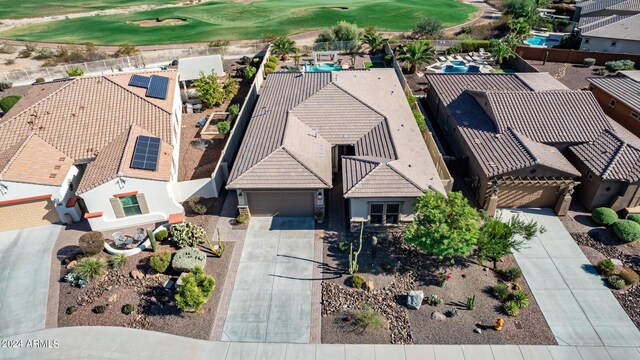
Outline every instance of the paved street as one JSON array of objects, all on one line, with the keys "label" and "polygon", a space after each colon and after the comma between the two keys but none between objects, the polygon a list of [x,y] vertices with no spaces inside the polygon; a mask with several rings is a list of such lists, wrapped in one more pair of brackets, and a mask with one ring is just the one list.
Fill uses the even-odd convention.
[{"label": "paved street", "polygon": [[45,225],[37,227],[11,231],[0,232],[0,338],[29,331],[44,329],[45,325],[51,260],[51,252],[61,229],[61,225]]},{"label": "paved street", "polygon": [[314,218],[262,217],[253,217],[249,225],[231,298],[222,336],[223,341],[285,342],[296,343],[308,343],[310,332],[312,288]]},{"label": "paved street", "polygon": [[527,219],[532,219],[546,227],[547,231],[528,242],[527,247],[514,255],[555,337],[560,345],[588,346],[640,346],[640,333],[583,253],[551,209],[519,209],[515,210],[504,210],[503,215],[505,220],[517,212]]}]

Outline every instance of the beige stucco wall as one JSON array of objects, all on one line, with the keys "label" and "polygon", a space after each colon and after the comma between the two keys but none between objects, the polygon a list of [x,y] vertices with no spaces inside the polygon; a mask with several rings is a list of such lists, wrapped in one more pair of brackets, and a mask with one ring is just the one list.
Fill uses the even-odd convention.
[{"label": "beige stucco wall", "polygon": [[374,203],[400,203],[400,221],[412,221],[413,217],[414,207],[417,199],[412,197],[388,198],[353,198],[349,200],[349,209],[351,221],[361,221],[365,220],[368,221],[369,213],[369,204]]}]

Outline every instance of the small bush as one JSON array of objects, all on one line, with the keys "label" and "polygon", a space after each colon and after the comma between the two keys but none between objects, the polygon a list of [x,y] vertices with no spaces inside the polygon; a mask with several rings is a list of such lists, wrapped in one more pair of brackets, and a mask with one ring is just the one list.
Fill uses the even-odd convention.
[{"label": "small bush", "polygon": [[17,96],[13,95],[14,96],[9,96],[5,97],[0,100],[0,110],[1,110],[6,113],[7,112],[21,99],[21,96]]},{"label": "small bush", "polygon": [[243,76],[246,80],[250,80],[254,77],[257,72],[257,70],[255,67],[251,67],[251,66],[246,68],[243,74]]},{"label": "small bush", "polygon": [[35,79],[35,83],[44,83],[46,81],[43,77],[39,77]]},{"label": "small bush", "polygon": [[529,295],[525,292],[521,290],[515,290],[510,296],[510,301],[514,302],[518,307],[520,309],[527,307],[529,304]]},{"label": "small bush", "polygon": [[601,76],[606,76],[608,73],[609,72],[605,69],[604,68],[600,68],[595,70],[595,74]]},{"label": "small bush", "polygon": [[251,62],[251,58],[247,56],[242,56],[239,60],[239,64],[243,65],[247,65]]},{"label": "small bush", "polygon": [[109,263],[111,267],[115,269],[119,269],[125,266],[127,262],[127,257],[123,254],[115,254],[109,259]]},{"label": "small bush", "polygon": [[514,301],[508,300],[510,301],[506,301],[503,305],[504,312],[509,316],[516,317],[519,315],[520,308]]},{"label": "small bush", "polygon": [[592,220],[596,223],[600,225],[611,225],[618,220],[618,215],[613,209],[604,207],[600,207],[595,209],[592,213]]},{"label": "small bush", "polygon": [[268,57],[268,62],[272,63],[277,64],[279,60],[278,57],[272,55]]},{"label": "small bush", "polygon": [[362,275],[358,274],[355,274],[351,276],[350,275],[349,282],[352,288],[361,289],[366,282],[366,280]]},{"label": "small bush", "polygon": [[130,315],[134,310],[135,312],[135,305],[131,304],[126,304],[121,308],[121,312],[126,315]]},{"label": "small bush", "polygon": [[431,306],[437,306],[443,303],[443,299],[441,298],[437,295],[433,294],[434,295],[431,295],[427,298],[426,303]]},{"label": "small bush", "polygon": [[168,267],[171,262],[171,258],[172,254],[168,251],[164,251],[153,255],[150,258],[150,266],[156,271],[160,273],[164,273]]},{"label": "small bush", "polygon": [[590,67],[596,64],[596,59],[594,58],[586,58],[584,59],[583,60],[583,65],[586,67]]},{"label": "small bush", "polygon": [[103,236],[101,232],[92,231],[82,235],[79,239],[78,243],[80,248],[85,255],[90,256],[96,255],[102,251],[104,247],[104,240]]},{"label": "small bush", "polygon": [[609,259],[604,259],[599,262],[597,266],[598,271],[604,276],[610,276],[614,274],[615,272],[615,266],[611,260]]},{"label": "small bush", "polygon": [[2,44],[4,45],[0,46],[0,54],[12,54],[16,52],[16,48],[14,46],[7,44]]},{"label": "small bush", "polygon": [[238,116],[240,109],[240,105],[237,103],[233,103],[235,104],[230,105],[227,110],[228,111],[231,118],[234,119]]},{"label": "small bush", "polygon": [[338,243],[338,247],[340,251],[340,252],[345,253],[350,249],[350,243],[348,242],[342,241]]},{"label": "small bush", "polygon": [[607,61],[605,64],[606,69],[613,72],[624,70],[634,70],[634,66],[635,64],[633,61],[624,59],[626,60]]},{"label": "small bush", "polygon": [[466,302],[466,306],[467,310],[473,310],[475,306],[475,295],[471,296],[468,296]]},{"label": "small bush", "polygon": [[489,49],[490,45],[490,41],[488,40],[464,40],[460,42],[460,47],[463,53],[464,52],[475,52],[482,48],[485,49]]},{"label": "small bush", "polygon": [[522,276],[522,274],[521,270],[517,267],[511,267],[504,271],[504,277],[507,281],[512,282],[519,280]]},{"label": "small bush", "polygon": [[640,224],[630,220],[620,220],[615,222],[613,226],[614,233],[616,234],[618,238],[625,242],[631,242],[636,241],[640,239]]},{"label": "small bush", "polygon": [[417,109],[412,109],[412,112],[420,130],[423,131],[427,130],[427,126],[424,117],[421,112]]},{"label": "small bush", "polygon": [[11,88],[14,85],[10,82],[0,82],[0,91],[3,91]]},{"label": "small bush", "polygon": [[200,311],[202,307],[209,299],[215,288],[215,277],[205,274],[202,268],[197,265],[192,272],[183,277],[183,283],[178,290],[175,296],[176,306],[181,309],[187,311]]},{"label": "small bush", "polygon": [[179,272],[191,272],[194,268],[198,266],[204,269],[206,262],[206,254],[200,250],[192,247],[187,247],[182,249],[177,252],[173,259],[172,264],[173,269]]},{"label": "small bush", "polygon": [[265,73],[265,76],[271,73],[275,72],[275,69],[269,68],[265,68],[264,75]]},{"label": "small bush", "polygon": [[69,306],[71,307],[67,307],[65,313],[68,315],[72,315],[77,312],[77,307],[75,306]]},{"label": "small bush", "polygon": [[76,266],[73,270],[73,272],[81,276],[89,282],[101,276],[105,273],[107,263],[103,259],[93,258],[84,258],[79,260]]},{"label": "small bush", "polygon": [[172,225],[170,229],[171,233],[171,237],[178,247],[183,248],[190,247],[194,247],[198,245],[203,244],[207,235],[204,229],[200,226],[190,223],[186,222],[183,223]]},{"label": "small bush", "polygon": [[93,313],[98,314],[103,314],[105,312],[106,308],[104,305],[98,305],[100,306],[95,306],[92,310]]},{"label": "small bush", "polygon": [[206,214],[207,210],[207,208],[204,204],[200,203],[201,198],[197,198],[199,199],[194,199],[189,201],[188,203],[190,208],[193,212],[197,214],[202,215]]},{"label": "small bush", "polygon": [[167,229],[163,228],[164,229],[160,229],[155,235],[156,240],[159,241],[163,241],[168,237],[168,233]]},{"label": "small bush", "polygon": [[236,221],[240,224],[244,224],[248,222],[249,218],[249,216],[248,215],[243,213],[244,214],[240,214],[236,217]]},{"label": "small bush", "polygon": [[627,267],[623,267],[619,272],[619,276],[624,280],[626,285],[634,285],[640,282],[640,275],[631,268]]},{"label": "small bush", "polygon": [[226,120],[224,120],[217,123],[216,126],[219,132],[224,135],[228,134],[230,130],[230,122]]},{"label": "small bush", "polygon": [[634,221],[635,222],[639,224],[640,224],[640,214],[631,214],[627,216],[626,220]]},{"label": "small bush", "polygon": [[375,331],[379,331],[383,329],[383,324],[384,320],[381,314],[377,312],[367,305],[365,305],[362,311],[360,311],[357,315],[358,322],[365,328],[369,328]]},{"label": "small bush", "polygon": [[69,77],[80,77],[84,75],[84,71],[83,69],[79,67],[73,66],[74,67],[70,67],[66,72]]},{"label": "small bush", "polygon": [[509,289],[507,285],[503,283],[499,283],[493,287],[493,293],[494,295],[497,299],[502,300],[506,299],[509,295]]},{"label": "small bush", "polygon": [[624,279],[617,275],[612,275],[607,278],[607,281],[610,285],[612,287],[619,290],[625,288],[626,284]]},{"label": "small bush", "polygon": [[254,57],[251,61],[251,65],[256,67],[261,63],[262,59],[263,58],[258,57]]},{"label": "small bush", "polygon": [[82,276],[76,273],[72,272],[71,272],[64,277],[65,281],[71,285],[71,286],[79,288],[83,288],[86,287],[87,283],[86,279]]},{"label": "small bush", "polygon": [[269,62],[265,63],[265,70],[269,69],[274,70],[277,68],[277,64]]}]

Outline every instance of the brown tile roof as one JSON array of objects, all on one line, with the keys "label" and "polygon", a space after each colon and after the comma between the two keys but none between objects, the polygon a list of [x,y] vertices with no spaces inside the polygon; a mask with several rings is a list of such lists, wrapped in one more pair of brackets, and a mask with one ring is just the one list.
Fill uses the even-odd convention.
[{"label": "brown tile roof", "polygon": [[[175,71],[158,72],[170,79],[170,87],[166,100],[157,101],[140,94],[139,89],[126,85],[132,74],[122,74],[111,76],[82,77],[67,81],[48,84],[35,85],[0,122],[0,154],[12,148],[32,133],[57,150],[74,161],[93,160],[101,151],[135,124],[146,130],[152,136],[158,137],[171,145],[172,108],[167,103],[173,103],[174,95],[172,91],[177,74]],[[154,179],[154,173],[148,176]]]},{"label": "brown tile roof", "polygon": [[636,77],[640,74],[640,70],[628,71],[619,72],[617,76],[595,77],[586,78],[592,85],[601,89],[606,92],[619,101],[626,104],[636,112],[640,112],[640,81]]},{"label": "brown tile roof", "polygon": [[344,198],[377,197],[383,196],[404,197],[416,197],[421,196],[424,192],[420,187],[415,185],[394,168],[386,159],[380,159],[377,161],[372,158],[342,157]]}]

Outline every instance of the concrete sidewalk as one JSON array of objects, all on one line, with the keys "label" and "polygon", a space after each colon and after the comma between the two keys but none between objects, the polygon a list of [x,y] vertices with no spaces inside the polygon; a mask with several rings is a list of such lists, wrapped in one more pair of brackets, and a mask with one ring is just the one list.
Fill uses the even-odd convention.
[{"label": "concrete sidewalk", "polygon": [[527,220],[531,219],[544,226],[547,231],[531,240],[524,249],[514,255],[559,345],[590,346],[640,346],[640,333],[578,246],[551,209],[505,209],[502,216],[505,220],[516,214],[520,214]]},{"label": "concrete sidewalk", "polygon": [[[349,345],[215,342],[193,339],[148,331],[127,328],[105,327],[73,327],[42,330],[9,338],[11,347],[0,349],[0,359],[115,359],[166,360],[183,359],[240,360],[422,360],[623,360],[640,360],[640,349],[636,347],[603,347],[484,345]],[[40,341],[39,347],[34,347],[34,341]]]}]

